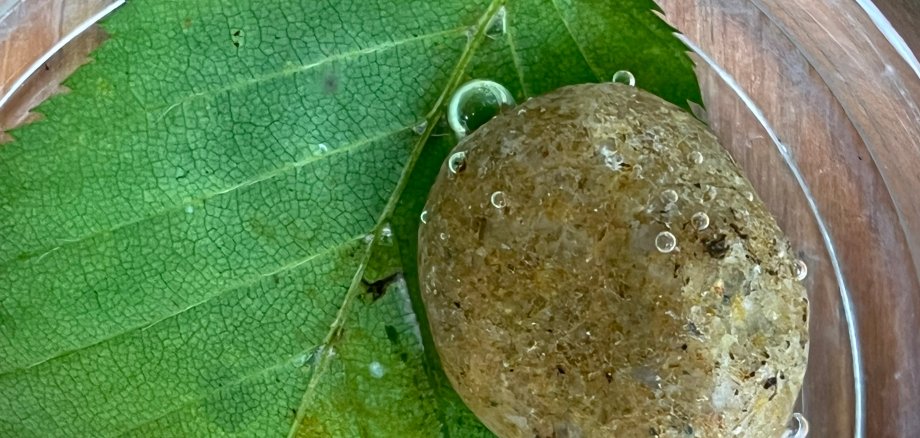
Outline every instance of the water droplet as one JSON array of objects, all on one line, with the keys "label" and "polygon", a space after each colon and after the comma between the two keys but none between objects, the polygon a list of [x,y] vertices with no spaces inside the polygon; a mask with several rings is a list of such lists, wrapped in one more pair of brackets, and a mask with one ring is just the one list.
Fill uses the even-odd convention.
[{"label": "water droplet", "polygon": [[635,86],[635,79],[634,75],[630,72],[626,70],[622,70],[615,72],[612,78],[612,82],[618,83],[625,84],[629,86]]},{"label": "water droplet", "polygon": [[380,231],[380,243],[384,245],[388,245],[392,244],[393,236],[393,232],[390,224],[386,223]]},{"label": "water droplet", "polygon": [[453,154],[449,157],[448,163],[448,167],[451,173],[456,174],[464,170],[466,166],[466,152],[462,151],[458,151]]},{"label": "water droplet", "polygon": [[704,202],[708,202],[713,200],[717,197],[718,191],[715,187],[711,186],[709,186],[704,193],[702,198]]},{"label": "water droplet", "polygon": [[605,144],[601,146],[600,153],[603,156],[605,165],[612,170],[617,171],[620,169],[624,161],[623,157],[620,153],[615,150],[611,149],[609,145]]},{"label": "water droplet", "polygon": [[704,212],[696,212],[691,218],[691,223],[696,229],[701,231],[707,229],[710,223],[710,219],[708,215]]},{"label": "water droplet", "polygon": [[418,124],[413,127],[413,130],[416,134],[421,135],[426,131],[428,124],[427,120],[425,120]]},{"label": "water droplet", "polygon": [[794,424],[784,432],[782,438],[806,438],[809,432],[809,424],[806,418],[800,413],[793,413],[793,420]]},{"label": "water droplet", "polygon": [[672,204],[678,201],[679,197],[676,191],[669,189],[664,191],[663,191],[661,195],[661,199],[668,204]]},{"label": "water droplet", "polygon": [[428,212],[429,211],[425,210],[420,214],[420,220],[422,224],[427,224],[428,222]]},{"label": "water droplet", "polygon": [[501,108],[505,106],[515,106],[515,100],[507,88],[495,82],[486,80],[474,80],[464,84],[458,88],[452,96],[447,109],[447,119],[451,128],[459,138],[464,137],[488,121],[500,112]]},{"label": "water droplet", "polygon": [[385,370],[382,364],[376,361],[372,361],[368,366],[369,371],[371,376],[378,379],[383,377],[385,373]]},{"label": "water droplet", "polygon": [[676,248],[677,244],[677,239],[671,232],[667,231],[662,231],[656,236],[655,241],[655,245],[657,250],[662,253],[670,253]]},{"label": "water droplet", "polygon": [[641,179],[645,178],[642,175],[643,168],[641,165],[637,164],[633,166],[633,170],[636,179]]},{"label": "water droplet", "polygon": [[442,240],[447,240],[449,237],[449,235],[445,233],[441,232],[443,233],[440,233],[439,238]]},{"label": "water droplet", "polygon": [[804,280],[807,276],[808,272],[808,268],[806,263],[802,260],[797,260],[795,264],[794,272],[796,281],[800,281]]},{"label": "water droplet", "polygon": [[491,19],[486,28],[485,33],[486,36],[492,39],[496,39],[500,36],[505,34],[507,27],[507,14],[505,6],[501,6],[494,16]]},{"label": "water droplet", "polygon": [[698,151],[693,151],[688,155],[688,159],[691,163],[696,164],[702,164],[704,160],[704,158],[702,154]]},{"label": "water droplet", "polygon": [[292,359],[292,365],[296,367],[300,367],[306,364],[308,360],[309,356],[306,352],[303,354],[299,355]]},{"label": "water droplet", "polygon": [[193,214],[195,209],[194,206],[190,205],[187,205],[184,210],[186,214]]},{"label": "water droplet", "polygon": [[749,192],[745,192],[744,195],[745,199],[746,199],[751,202],[754,200],[754,195],[752,192],[748,191]]},{"label": "water droplet", "polygon": [[505,193],[501,191],[497,191],[492,194],[490,200],[491,204],[496,208],[500,209],[505,207],[506,205]]}]

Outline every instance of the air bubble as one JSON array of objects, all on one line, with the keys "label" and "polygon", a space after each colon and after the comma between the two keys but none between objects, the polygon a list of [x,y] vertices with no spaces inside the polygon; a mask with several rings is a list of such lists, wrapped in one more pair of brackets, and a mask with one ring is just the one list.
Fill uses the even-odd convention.
[{"label": "air bubble", "polygon": [[187,205],[184,210],[186,214],[193,214],[195,209],[194,206],[190,205]]},{"label": "air bubble", "polygon": [[634,75],[630,71],[624,70],[619,71],[615,72],[612,78],[612,82],[624,84],[630,86],[635,86],[636,81]]},{"label": "air bubble", "polygon": [[372,361],[368,366],[369,372],[371,376],[378,379],[383,377],[385,373],[385,370],[382,364],[376,361]]},{"label": "air bubble", "polygon": [[466,165],[466,152],[460,151],[453,154],[449,157],[448,163],[448,167],[451,173],[457,174],[465,169]]},{"label": "air bubble", "polygon": [[806,418],[800,413],[794,413],[793,416],[794,425],[788,429],[783,433],[782,438],[806,438],[809,432],[809,424]]},{"label": "air bubble", "polygon": [[795,264],[794,274],[797,281],[803,281],[807,276],[808,272],[808,268],[806,263],[802,260],[797,260]]},{"label": "air bubble", "polygon": [[744,193],[744,197],[750,202],[752,202],[754,199],[754,195],[752,192],[748,191]]},{"label": "air bubble", "polygon": [[500,209],[505,207],[506,205],[505,193],[501,191],[497,191],[491,194],[490,200],[491,204],[496,208]]},{"label": "air bubble", "polygon": [[420,222],[423,224],[427,224],[428,222],[428,212],[429,211],[425,210],[420,214]]},{"label": "air bubble", "polygon": [[677,192],[671,189],[663,191],[661,195],[661,199],[668,204],[672,204],[677,202],[679,198]]},{"label": "air bubble", "polygon": [[492,17],[485,30],[485,35],[491,39],[495,39],[505,34],[507,27],[507,14],[505,6],[501,6],[494,16]]},{"label": "air bubble", "polygon": [[385,224],[380,231],[380,243],[384,245],[388,245],[392,244],[393,234],[392,228],[391,228],[390,224]]},{"label": "air bubble", "polygon": [[464,84],[458,88],[452,96],[447,109],[447,119],[451,128],[456,134],[461,139],[487,122],[499,113],[503,106],[515,106],[515,100],[507,88],[495,82],[486,80],[474,80]]},{"label": "air bubble", "polygon": [[708,215],[704,212],[696,212],[691,218],[691,223],[696,229],[700,231],[704,230],[708,228],[710,223],[710,219]]},{"label": "air bubble", "polygon": [[612,170],[617,171],[619,170],[624,162],[624,158],[620,153],[615,150],[611,149],[607,144],[601,146],[600,153],[604,159],[604,164]]},{"label": "air bubble", "polygon": [[442,240],[447,240],[449,237],[449,235],[443,232],[439,234],[439,238]]},{"label": "air bubble", "polygon": [[413,131],[417,134],[420,135],[424,134],[427,128],[428,124],[427,120],[425,120],[418,124],[413,127]]},{"label": "air bubble", "polygon": [[715,187],[711,186],[710,185],[704,193],[702,198],[704,202],[708,202],[713,200],[717,197],[718,193],[718,191]]},{"label": "air bubble", "polygon": [[677,244],[677,239],[671,232],[667,231],[662,231],[656,236],[655,241],[655,246],[658,251],[662,253],[670,253],[676,248]]},{"label": "air bubble", "polygon": [[688,155],[688,159],[691,163],[699,165],[698,164],[703,164],[704,159],[703,154],[698,151],[693,151]]}]

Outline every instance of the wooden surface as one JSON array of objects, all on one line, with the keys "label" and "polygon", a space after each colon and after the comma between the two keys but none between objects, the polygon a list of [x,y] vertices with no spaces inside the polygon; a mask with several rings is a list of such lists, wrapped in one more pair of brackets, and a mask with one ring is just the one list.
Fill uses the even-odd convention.
[{"label": "wooden surface", "polygon": [[[864,371],[859,376],[865,387],[865,437],[920,437],[920,418],[915,412],[920,403],[920,193],[920,99],[920,82],[853,0],[659,0],[668,20],[721,64],[753,98],[785,144],[814,195],[815,205],[823,218],[854,305]],[[698,72],[711,124],[751,179],[809,265],[808,287],[811,300],[811,359],[801,407],[811,421],[813,438],[854,436],[856,399],[847,324],[831,257],[804,195],[766,132],[742,102],[706,64],[698,60]],[[32,0],[21,2],[0,3],[15,8],[0,25],[0,93],[59,38],[112,0]],[[86,60],[86,53],[105,37],[98,29],[72,45],[50,63],[10,105],[0,110],[0,128],[22,121],[24,110],[56,89],[57,82]],[[878,5],[915,51],[920,40],[920,3],[913,0],[878,0]]]},{"label": "wooden surface", "polygon": [[[787,0],[743,2],[724,0],[668,0],[661,3],[670,21],[720,63],[752,97],[790,151],[812,192],[836,250],[854,306],[863,366],[865,437],[920,437],[920,419],[913,412],[920,403],[920,337],[916,336],[920,306],[917,257],[920,220],[920,181],[915,170],[920,162],[920,115],[916,112],[920,82],[854,2]],[[846,322],[827,249],[798,190],[770,140],[733,93],[710,70],[700,66],[700,76],[712,125],[758,187],[758,192],[776,214],[810,265],[809,291],[812,301],[812,336],[811,361],[803,394],[804,410],[812,422],[812,437],[853,436],[855,403]]]}]

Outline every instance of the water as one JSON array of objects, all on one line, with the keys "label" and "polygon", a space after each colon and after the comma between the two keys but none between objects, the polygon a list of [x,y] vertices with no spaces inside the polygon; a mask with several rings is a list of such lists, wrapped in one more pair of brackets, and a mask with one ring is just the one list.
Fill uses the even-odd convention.
[{"label": "water", "polygon": [[636,82],[635,76],[630,72],[626,70],[622,70],[615,72],[612,78],[612,82],[624,84],[630,86],[635,86]]},{"label": "water", "polygon": [[673,189],[669,189],[662,192],[661,198],[665,203],[670,204],[674,204],[679,200],[679,196],[676,191],[672,190]]},{"label": "water", "polygon": [[606,166],[612,170],[616,171],[620,170],[621,167],[624,162],[624,158],[620,153],[613,149],[609,145],[605,144],[600,147],[600,153],[603,157],[605,166]]},{"label": "water", "polygon": [[458,151],[451,155],[448,160],[448,167],[449,171],[453,174],[457,174],[463,171],[466,167],[466,152],[462,151]]},{"label": "water", "polygon": [[691,163],[699,165],[698,164],[703,164],[704,159],[703,155],[698,151],[693,151],[688,155],[688,159]]},{"label": "water", "polygon": [[702,231],[708,228],[710,223],[710,219],[708,215],[704,212],[696,212],[691,218],[691,223],[697,230]]},{"label": "water", "polygon": [[797,260],[795,266],[795,279],[799,281],[804,280],[807,276],[808,272],[808,268],[806,263],[801,260]]},{"label": "water", "polygon": [[501,191],[496,191],[491,195],[490,200],[491,204],[496,208],[500,209],[505,207],[506,205],[505,193]]},{"label": "water", "polygon": [[489,22],[485,30],[485,36],[491,39],[496,39],[506,33],[507,25],[507,11],[505,6],[501,6],[499,9]]},{"label": "water", "polygon": [[783,433],[782,438],[806,438],[809,432],[809,424],[806,418],[800,413],[793,413],[793,425]]},{"label": "water", "polygon": [[459,87],[452,96],[447,109],[447,119],[450,126],[459,139],[474,131],[500,113],[501,109],[505,107],[511,107],[515,106],[515,101],[509,90],[497,82],[476,79],[468,82]]},{"label": "water", "polygon": [[656,236],[655,241],[655,246],[658,251],[662,253],[669,253],[673,251],[677,246],[677,239],[671,232],[667,231],[662,231]]},{"label": "water", "polygon": [[380,232],[380,243],[384,245],[388,245],[392,244],[393,238],[393,233],[392,228],[389,224],[385,224]]},{"label": "water", "polygon": [[413,127],[413,131],[417,134],[420,135],[424,134],[428,126],[428,124],[427,120],[418,124]]},{"label": "water", "polygon": [[385,369],[381,363],[377,361],[372,361],[368,366],[369,372],[371,376],[378,379],[383,377],[385,373]]}]

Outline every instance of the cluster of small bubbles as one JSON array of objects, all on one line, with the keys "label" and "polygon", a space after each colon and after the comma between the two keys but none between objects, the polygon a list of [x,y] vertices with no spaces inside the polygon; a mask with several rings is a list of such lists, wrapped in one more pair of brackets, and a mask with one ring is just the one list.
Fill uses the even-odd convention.
[{"label": "cluster of small bubbles", "polygon": [[485,80],[472,80],[460,86],[453,94],[447,108],[447,122],[458,138],[462,138],[498,114],[502,107],[512,107],[516,104],[513,96],[508,89],[496,82]]},{"label": "cluster of small bubbles", "polygon": [[694,164],[702,164],[704,160],[703,154],[698,151],[693,151],[689,153],[688,158],[689,161]]},{"label": "cluster of small bubbles", "polygon": [[387,245],[392,243],[393,232],[390,224],[386,223],[380,231],[380,239],[381,243]]},{"label": "cluster of small bubbles", "polygon": [[503,208],[507,205],[505,197],[505,193],[502,191],[497,191],[491,194],[490,201],[492,206],[499,209]]},{"label": "cluster of small bubbles", "polygon": [[750,202],[752,202],[754,199],[754,195],[752,192],[748,191],[744,193],[744,197]]},{"label": "cluster of small bubbles", "polygon": [[462,151],[458,151],[451,155],[448,160],[448,167],[451,173],[457,174],[465,169],[466,165],[466,152]]},{"label": "cluster of small bubbles", "polygon": [[420,216],[420,220],[422,224],[427,224],[428,222],[428,212],[429,211],[425,210],[421,212]]},{"label": "cluster of small bubbles", "polygon": [[697,230],[702,231],[708,228],[710,223],[710,219],[708,215],[704,212],[696,212],[691,218],[691,223]]},{"label": "cluster of small bubbles", "polygon": [[601,154],[604,159],[604,165],[611,169],[615,171],[619,170],[624,162],[623,156],[618,152],[610,148],[610,146],[606,144],[601,146],[600,151]]},{"label": "cluster of small bubbles", "polygon": [[622,70],[615,72],[612,78],[612,82],[618,83],[625,84],[629,86],[635,86],[636,81],[634,75],[630,72],[626,70]]},{"label": "cluster of small bubbles", "polygon": [[809,432],[809,424],[806,418],[800,413],[797,412],[793,414],[793,418],[795,422],[795,425],[788,429],[783,433],[782,438],[806,438]]},{"label": "cluster of small bubbles", "polygon": [[420,123],[414,126],[413,130],[416,134],[421,135],[426,131],[428,124],[428,122],[429,121],[425,120]]},{"label": "cluster of small bubbles", "polygon": [[666,189],[668,190],[663,191],[661,195],[661,199],[668,204],[673,204],[677,202],[679,198],[679,196],[676,191],[671,189]]},{"label": "cluster of small bubbles", "polygon": [[808,272],[808,268],[806,263],[802,260],[797,260],[795,264],[794,274],[797,281],[803,281],[807,276]]},{"label": "cluster of small bubbles", "polygon": [[385,373],[385,369],[381,363],[376,361],[374,361],[369,364],[368,368],[371,376],[378,379],[383,377]]},{"label": "cluster of small bubbles", "polygon": [[658,251],[662,253],[669,253],[673,251],[677,246],[677,239],[671,232],[667,231],[662,231],[656,236],[655,241],[655,246]]}]

